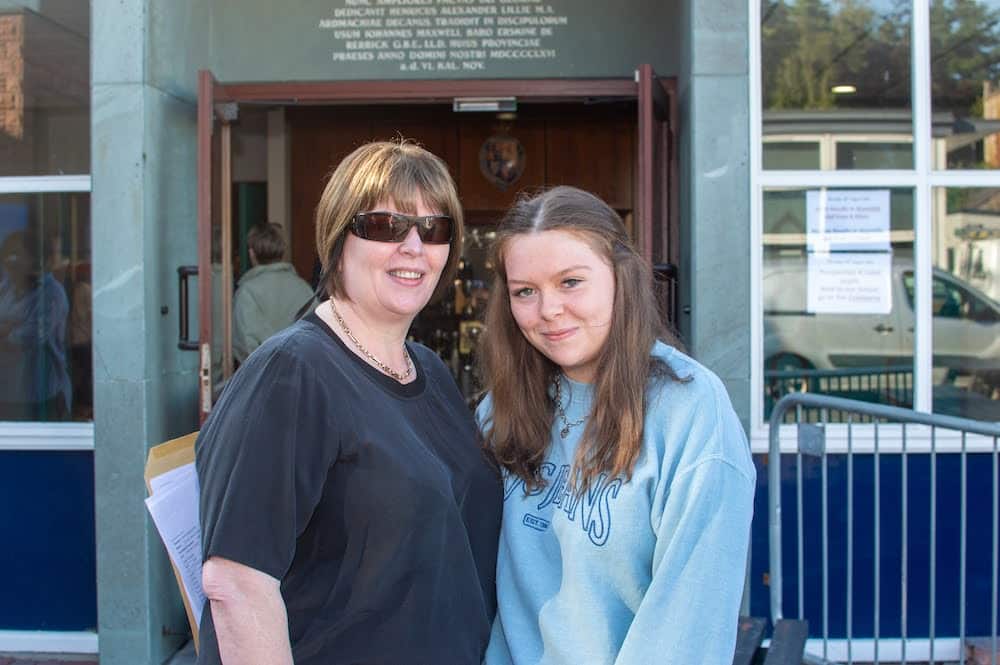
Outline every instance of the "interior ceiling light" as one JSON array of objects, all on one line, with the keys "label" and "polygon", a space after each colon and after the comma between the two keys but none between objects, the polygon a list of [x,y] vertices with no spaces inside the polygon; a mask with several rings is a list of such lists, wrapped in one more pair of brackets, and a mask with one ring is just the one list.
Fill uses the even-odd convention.
[{"label": "interior ceiling light", "polygon": [[453,101],[453,111],[458,112],[514,112],[517,108],[516,98],[512,97],[490,98],[471,98],[455,98]]},{"label": "interior ceiling light", "polygon": [[857,92],[856,86],[849,84],[843,84],[841,85],[836,85],[831,88],[831,92],[834,94],[853,94]]}]

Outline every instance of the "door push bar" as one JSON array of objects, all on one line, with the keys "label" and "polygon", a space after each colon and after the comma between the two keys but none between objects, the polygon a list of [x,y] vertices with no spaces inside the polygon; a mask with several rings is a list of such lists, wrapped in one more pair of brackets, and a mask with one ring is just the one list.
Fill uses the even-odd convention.
[{"label": "door push bar", "polygon": [[192,341],[189,336],[189,304],[188,287],[189,277],[198,275],[198,266],[179,266],[177,269],[179,281],[178,282],[179,304],[179,337],[178,346],[179,350],[196,351],[200,348],[198,340]]}]

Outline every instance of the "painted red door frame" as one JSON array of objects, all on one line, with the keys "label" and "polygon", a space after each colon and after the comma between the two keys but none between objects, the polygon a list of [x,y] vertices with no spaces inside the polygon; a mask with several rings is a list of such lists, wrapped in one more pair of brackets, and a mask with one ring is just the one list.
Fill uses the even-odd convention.
[{"label": "painted red door frame", "polygon": [[[646,259],[660,263],[676,263],[677,244],[676,233],[677,178],[676,173],[676,98],[674,81],[658,77],[650,64],[643,64],[637,71],[638,103],[638,158],[636,212],[639,245]],[[655,229],[658,225],[662,230],[657,240]]]},{"label": "painted red door frame", "polygon": [[199,326],[198,330],[199,368],[199,410],[200,422],[204,421],[212,405],[211,349],[212,343],[212,284],[211,255],[212,237],[211,230],[212,208],[212,134],[214,123],[214,94],[217,83],[209,70],[200,70],[198,78],[197,134],[197,175],[198,297]]},{"label": "painted red door frame", "polygon": [[[211,407],[212,289],[211,279],[212,139],[216,103],[247,103],[285,105],[310,104],[402,104],[447,103],[462,97],[514,97],[520,101],[555,102],[618,99],[637,99],[639,111],[636,217],[639,244],[645,257],[664,260],[675,251],[675,246],[653,252],[653,224],[666,224],[668,237],[675,237],[677,220],[676,133],[676,80],[657,78],[650,65],[641,65],[634,78],[550,79],[277,82],[219,83],[209,70],[200,70],[198,80],[198,192],[199,343],[200,353],[199,390],[199,410],[203,421]],[[656,188],[665,189],[669,196],[655,197]],[[670,156],[668,160],[656,159],[656,151]],[[656,130],[665,122],[669,132]]]}]

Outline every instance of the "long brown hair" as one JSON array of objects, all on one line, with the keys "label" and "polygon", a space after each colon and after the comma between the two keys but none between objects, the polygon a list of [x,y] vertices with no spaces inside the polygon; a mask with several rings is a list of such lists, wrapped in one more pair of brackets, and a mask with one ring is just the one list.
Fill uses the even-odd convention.
[{"label": "long brown hair", "polygon": [[615,289],[609,337],[599,355],[595,376],[591,411],[574,462],[573,484],[580,491],[587,489],[602,474],[630,477],[641,448],[648,382],[655,377],[680,380],[667,364],[649,355],[656,339],[678,344],[661,319],[655,296],[651,266],[632,246],[619,214],[596,196],[566,185],[516,202],[501,221],[490,253],[496,273],[488,303],[484,337],[479,346],[485,386],[492,398],[492,415],[484,428],[486,448],[503,468],[522,479],[528,492],[545,484],[538,474],[549,444],[554,417],[554,402],[548,391],[561,369],[529,343],[518,327],[511,312],[504,255],[511,240],[520,235],[560,229],[577,235],[614,269]]},{"label": "long brown hair", "polygon": [[413,142],[401,140],[373,142],[360,146],[341,161],[329,178],[315,211],[316,248],[322,263],[323,272],[317,292],[318,299],[325,299],[324,291],[336,296],[343,296],[339,267],[348,226],[357,213],[370,210],[382,201],[392,201],[402,213],[415,214],[418,200],[439,213],[450,216],[453,221],[453,231],[448,259],[435,291],[435,296],[449,285],[461,256],[463,241],[463,214],[454,182],[445,163],[438,157]]}]

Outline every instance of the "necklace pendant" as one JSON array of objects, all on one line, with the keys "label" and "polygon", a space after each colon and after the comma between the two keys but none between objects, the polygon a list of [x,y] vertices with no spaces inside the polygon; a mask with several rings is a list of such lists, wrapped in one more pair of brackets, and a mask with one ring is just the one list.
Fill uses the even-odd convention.
[{"label": "necklace pendant", "polygon": [[560,431],[560,438],[565,439],[568,435],[570,431],[570,427],[568,425],[563,427]]}]

